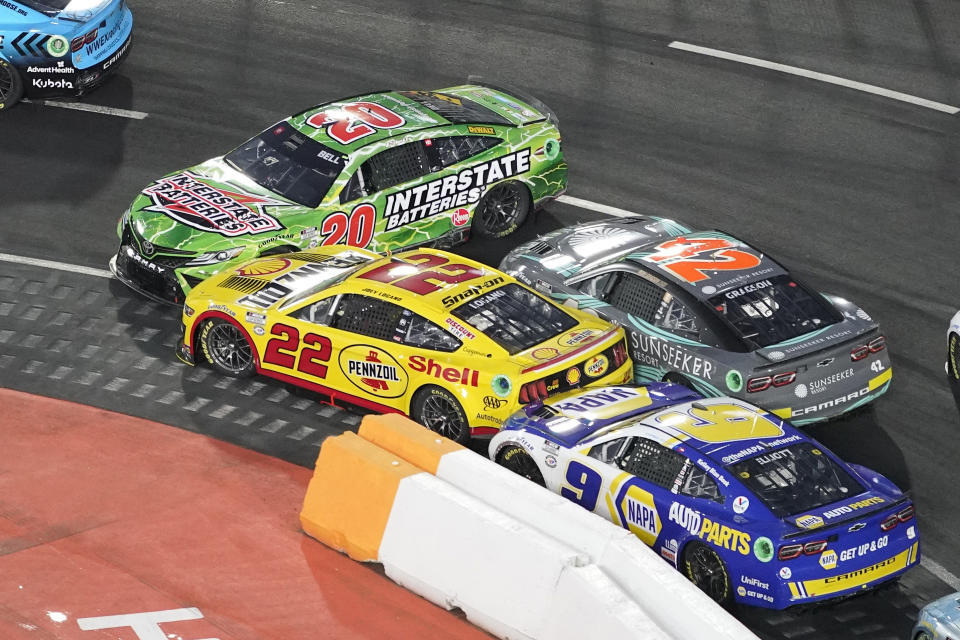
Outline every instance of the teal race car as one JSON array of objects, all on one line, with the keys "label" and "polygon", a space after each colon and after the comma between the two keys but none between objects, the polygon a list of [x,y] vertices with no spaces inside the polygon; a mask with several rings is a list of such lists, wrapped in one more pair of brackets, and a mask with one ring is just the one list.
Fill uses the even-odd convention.
[{"label": "teal race car", "polygon": [[189,290],[203,279],[252,258],[327,245],[345,244],[383,253],[417,245],[448,247],[464,242],[471,233],[493,238],[509,235],[522,224],[531,210],[565,191],[567,173],[555,114],[537,99],[485,85],[472,84],[435,91],[390,91],[366,94],[317,106],[278,122],[225,155],[160,178],[142,190],[118,224],[119,248],[109,267],[121,281],[154,300],[180,304]]},{"label": "teal race car", "polygon": [[125,0],[0,0],[0,111],[8,109],[24,97],[39,98],[54,96],[81,96],[101,83],[118,68],[129,52],[132,39],[133,18]]}]

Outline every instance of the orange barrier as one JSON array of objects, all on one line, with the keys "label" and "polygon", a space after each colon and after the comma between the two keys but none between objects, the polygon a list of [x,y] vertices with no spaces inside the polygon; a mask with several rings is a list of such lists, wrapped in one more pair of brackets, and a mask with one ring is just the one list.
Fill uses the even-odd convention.
[{"label": "orange barrier", "polygon": [[400,414],[370,415],[364,417],[359,430],[360,437],[398,456],[404,460],[432,474],[436,473],[441,458],[446,454],[463,450],[464,447],[431,431]]},{"label": "orange barrier", "polygon": [[[360,561],[377,561],[380,545],[400,480],[423,471],[351,432],[342,435],[328,438],[323,442],[312,479],[309,484],[300,516],[301,526],[306,533],[331,547],[346,552],[352,559]],[[364,421],[388,418],[393,416],[366,416]]]}]

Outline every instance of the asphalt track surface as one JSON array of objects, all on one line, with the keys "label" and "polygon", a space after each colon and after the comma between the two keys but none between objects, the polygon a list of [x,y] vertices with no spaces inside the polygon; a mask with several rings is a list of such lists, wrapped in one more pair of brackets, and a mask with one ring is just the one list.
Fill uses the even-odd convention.
[{"label": "asphalt track surface", "polygon": [[[103,269],[116,247],[115,222],[139,189],[158,176],[221,153],[285,115],[326,100],[383,88],[435,88],[460,83],[471,73],[528,90],[558,112],[570,174],[570,196],[729,231],[767,250],[815,287],[854,300],[879,321],[888,339],[895,371],[892,388],[869,412],[810,430],[843,457],[876,468],[912,492],[918,507],[925,555],[960,576],[960,497],[954,477],[960,456],[958,407],[943,374],[946,324],[960,301],[960,286],[951,268],[960,234],[958,117],[833,85],[673,49],[668,44],[681,41],[810,69],[953,105],[960,105],[960,4],[952,2],[844,1],[809,3],[774,1],[469,2],[361,1],[332,3],[268,0],[172,0],[157,4],[131,0],[135,18],[134,46],[119,75],[84,102],[147,113],[143,121],[26,103],[0,116],[0,252]],[[175,311],[143,301],[105,279],[0,262],[0,386],[72,399],[159,420],[309,465],[323,436],[356,426],[357,415],[320,404],[271,382],[235,383],[177,365],[171,351],[177,323]],[[874,637],[904,637],[917,604],[952,589],[918,568],[893,590],[802,615],[742,613],[764,636],[824,637],[834,632]],[[495,263],[514,243],[536,232],[600,217],[598,212],[552,203],[513,239],[464,245],[462,252]]]}]

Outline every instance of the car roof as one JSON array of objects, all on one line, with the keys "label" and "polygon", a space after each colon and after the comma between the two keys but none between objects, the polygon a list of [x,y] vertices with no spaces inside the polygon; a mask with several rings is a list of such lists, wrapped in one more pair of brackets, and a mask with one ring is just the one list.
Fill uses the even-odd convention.
[{"label": "car roof", "polygon": [[787,423],[766,411],[739,399],[727,397],[705,398],[683,386],[667,383],[649,383],[641,386],[623,386],[578,390],[550,398],[541,405],[527,410],[525,419],[520,420],[524,428],[532,428],[551,440],[568,448],[575,448],[612,435],[645,437],[687,454],[697,452],[721,465],[729,465],[758,454],[764,450],[809,439]]},{"label": "car roof", "polygon": [[[454,126],[461,127],[466,133],[468,125],[455,125],[434,111],[397,91],[382,91],[336,101],[317,106],[291,117],[287,121],[301,133],[339,153],[351,153],[361,148],[393,138],[434,128]],[[336,114],[342,111],[344,107],[359,102],[369,102],[389,109],[403,120],[402,124],[388,128],[373,128],[372,132],[348,144],[344,144],[331,136],[327,126],[314,127],[307,122],[321,114]]]},{"label": "car roof", "polygon": [[[573,259],[563,267],[563,273],[568,276],[612,264],[621,263],[641,268],[677,286],[701,300],[761,279],[787,274],[786,270],[763,252],[724,232],[693,229],[683,223],[669,219],[647,216],[638,216],[577,225],[552,236],[550,243],[561,254]],[[723,256],[729,267],[741,263],[743,268],[715,270],[692,270],[698,253]],[[551,259],[550,253],[542,253],[537,261],[543,263]]]},{"label": "car roof", "polygon": [[[378,260],[359,270],[347,279],[348,283],[362,292],[389,294],[393,302],[409,308],[428,308],[437,313],[444,315],[464,301],[484,292],[480,285],[490,282],[489,291],[506,284],[517,282],[514,278],[496,269],[462,256],[435,249],[419,248],[404,251]],[[472,277],[458,282],[444,282],[444,276],[450,273],[452,281],[469,270],[473,273]]]}]

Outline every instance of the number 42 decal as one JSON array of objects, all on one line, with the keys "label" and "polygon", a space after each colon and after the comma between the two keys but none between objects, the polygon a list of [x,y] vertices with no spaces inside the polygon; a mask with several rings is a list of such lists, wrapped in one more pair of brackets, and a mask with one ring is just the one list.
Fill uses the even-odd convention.
[{"label": "number 42 decal", "polygon": [[695,283],[709,278],[705,271],[724,271],[750,269],[762,263],[760,257],[737,248],[735,244],[724,238],[690,238],[678,237],[662,243],[656,247],[653,253],[642,259],[660,264],[663,268],[672,272],[680,279],[689,283]]}]

